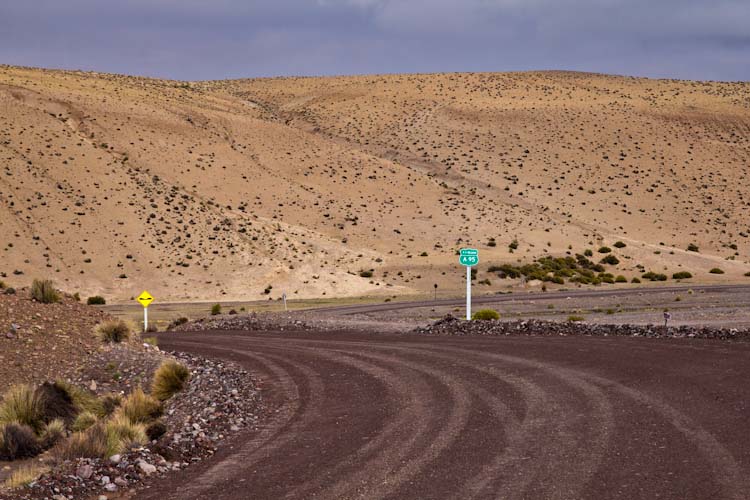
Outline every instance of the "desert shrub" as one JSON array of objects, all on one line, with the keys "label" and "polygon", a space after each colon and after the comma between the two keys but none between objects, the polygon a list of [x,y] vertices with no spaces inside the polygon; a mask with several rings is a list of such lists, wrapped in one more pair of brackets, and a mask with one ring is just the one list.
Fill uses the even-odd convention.
[{"label": "desert shrub", "polygon": [[92,297],[88,297],[87,302],[88,305],[105,305],[106,301],[104,297],[100,296],[90,296]]},{"label": "desert shrub", "polygon": [[615,242],[613,246],[614,246],[617,248],[623,248],[627,246],[624,242],[620,241],[616,241],[618,242]]},{"label": "desert shrub", "polygon": [[56,289],[53,282],[50,280],[40,280],[36,279],[32,281],[31,292],[31,297],[40,303],[49,304],[59,302],[60,298],[60,294]]},{"label": "desert shrub", "polygon": [[13,471],[3,484],[4,487],[10,490],[21,488],[29,485],[38,479],[42,475],[50,469],[42,465],[33,463],[22,466],[14,471]]},{"label": "desert shrub", "polygon": [[161,401],[165,401],[184,388],[191,375],[187,367],[177,361],[169,359],[164,361],[156,371],[153,380],[151,394]]},{"label": "desert shrub", "polygon": [[472,316],[472,320],[498,320],[500,317],[499,313],[494,310],[490,309],[483,309],[475,312]]},{"label": "desert shrub", "polygon": [[188,322],[190,320],[186,317],[179,317],[170,322],[170,323],[167,328],[168,331]]},{"label": "desert shrub", "polygon": [[611,254],[609,254],[600,261],[602,264],[615,265],[619,264],[619,260],[615,255]]},{"label": "desert shrub", "polygon": [[627,279],[626,277],[622,275],[618,275],[617,277],[616,275],[615,282],[618,283],[627,283]]},{"label": "desert shrub", "polygon": [[67,425],[71,424],[80,410],[77,409],[70,393],[67,388],[54,383],[44,382],[42,385],[38,386],[35,392],[42,405],[43,422],[49,422],[58,419],[62,419]]},{"label": "desert shrub", "polygon": [[96,424],[98,420],[96,415],[88,411],[83,411],[77,416],[71,426],[71,430],[75,432],[81,432],[86,430]]},{"label": "desert shrub", "polygon": [[365,278],[370,278],[373,276],[373,272],[372,271],[368,271],[364,270],[359,272],[359,276]]},{"label": "desert shrub", "polygon": [[211,308],[211,312],[210,310],[211,315],[219,315],[221,312],[221,305],[219,304],[214,304]]},{"label": "desert shrub", "polygon": [[593,255],[593,251],[590,249],[586,249],[584,252],[584,256],[588,257],[592,257]]},{"label": "desert shrub", "polygon": [[495,238],[489,238],[488,243],[487,241],[487,246],[490,247],[496,247],[497,244]]},{"label": "desert shrub", "polygon": [[666,281],[668,277],[664,274],[658,273],[655,273],[650,271],[643,274],[641,278],[651,281]]},{"label": "desert shrub", "polygon": [[9,295],[15,295],[16,293],[16,292],[15,288],[9,287],[4,290],[4,294]]},{"label": "desert shrub", "polygon": [[46,423],[40,434],[41,445],[45,449],[49,449],[66,436],[66,423],[61,419],[56,419]]},{"label": "desert shrub", "polygon": [[692,274],[689,272],[685,271],[680,271],[682,272],[673,273],[672,278],[676,280],[684,279],[688,279],[692,278]]},{"label": "desert shrub", "polygon": [[750,277],[750,272],[747,272],[745,273],[744,274],[745,277]]},{"label": "desert shrub", "polygon": [[599,254],[600,253],[610,253],[612,249],[606,246],[603,246],[598,249]]},{"label": "desert shrub", "polygon": [[586,319],[582,316],[576,315],[570,315],[568,318],[568,322],[581,322],[585,320]]},{"label": "desert shrub", "polygon": [[89,412],[101,418],[106,415],[103,403],[94,393],[69,383],[62,380],[57,380],[54,385],[59,389],[66,392],[72,401],[76,409],[76,413],[85,412]]},{"label": "desert shrub", "polygon": [[154,397],[146,394],[141,388],[136,388],[133,392],[124,399],[116,415],[121,415],[128,419],[131,423],[145,423],[160,417],[162,413],[162,407],[161,402]]},{"label": "desert shrub", "polygon": [[509,245],[509,251],[512,253],[519,247],[519,243],[515,238]]},{"label": "desert shrub", "polygon": [[0,460],[14,460],[33,457],[37,455],[41,452],[41,447],[34,430],[28,425],[16,422],[3,424],[1,428],[2,434],[0,441]]},{"label": "desert shrub", "polygon": [[699,252],[699,248],[696,244],[692,243],[690,243],[687,248],[687,251],[695,252]]},{"label": "desert shrub", "polygon": [[141,447],[149,441],[143,424],[133,422],[124,415],[118,414],[105,423],[106,449],[105,457],[126,452],[132,449]]},{"label": "desert shrub", "polygon": [[107,440],[107,436],[103,423],[98,423],[84,432],[78,432],[74,433],[67,439],[61,442],[53,451],[54,455],[61,460],[74,460],[78,458],[108,458]]},{"label": "desert shrub", "polygon": [[641,280],[639,278],[635,277],[631,279],[631,283],[638,284],[642,283],[641,282]]},{"label": "desert shrub", "polygon": [[167,431],[167,426],[162,420],[158,420],[153,422],[146,427],[145,431],[149,441],[153,441],[157,440],[163,436]]},{"label": "desert shrub", "polygon": [[158,341],[156,337],[147,337],[143,339],[143,342],[154,347],[158,347]]},{"label": "desert shrub", "polygon": [[0,280],[0,290],[3,290],[7,288],[7,284],[4,281]]},{"label": "desert shrub", "polygon": [[726,273],[721,269],[719,268],[712,268],[709,272],[709,273],[714,274],[722,274]]},{"label": "desert shrub", "polygon": [[0,405],[0,423],[17,423],[26,425],[36,430],[42,429],[43,421],[43,412],[44,408],[41,399],[31,386],[24,384],[11,386],[3,396],[2,405]]},{"label": "desert shrub", "polygon": [[123,320],[116,319],[103,322],[96,326],[95,331],[96,335],[105,343],[120,343],[128,339],[131,333],[131,327]]}]

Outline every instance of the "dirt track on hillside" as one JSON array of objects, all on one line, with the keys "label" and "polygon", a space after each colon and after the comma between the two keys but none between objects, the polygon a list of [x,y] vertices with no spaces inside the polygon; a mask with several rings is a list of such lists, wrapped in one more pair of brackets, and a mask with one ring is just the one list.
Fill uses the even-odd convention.
[{"label": "dirt track on hillside", "polygon": [[449,338],[360,334],[343,332],[320,334],[207,332],[160,336],[161,346],[236,361],[263,378],[265,400],[273,409],[262,432],[239,438],[211,460],[138,493],[138,499],[164,499],[178,492],[181,499],[376,498],[632,499],[673,498],[690,499],[747,498],[750,485],[750,436],[746,431],[750,385],[750,346],[716,342],[619,338]]}]

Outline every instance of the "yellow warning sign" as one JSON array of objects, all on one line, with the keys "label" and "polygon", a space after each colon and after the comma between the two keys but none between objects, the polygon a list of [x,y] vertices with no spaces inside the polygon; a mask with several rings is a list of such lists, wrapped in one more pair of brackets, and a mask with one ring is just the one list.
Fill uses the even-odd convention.
[{"label": "yellow warning sign", "polygon": [[143,307],[146,308],[151,304],[154,299],[147,291],[143,291],[137,298],[136,300],[140,302]]}]

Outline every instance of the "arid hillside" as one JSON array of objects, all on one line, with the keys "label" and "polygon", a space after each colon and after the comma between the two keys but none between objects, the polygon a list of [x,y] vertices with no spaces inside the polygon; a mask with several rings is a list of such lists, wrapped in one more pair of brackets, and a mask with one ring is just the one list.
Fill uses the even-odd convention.
[{"label": "arid hillside", "polygon": [[412,75],[180,82],[111,75],[0,66],[0,277],[11,285],[26,285],[32,277],[49,277],[66,290],[126,300],[146,288],[160,300],[277,298],[285,291],[290,298],[371,294],[389,295],[461,288],[463,272],[454,253],[462,245],[480,249],[477,288],[481,293],[519,285],[520,279],[500,278],[489,266],[529,264],[539,257],[574,255],[592,249],[591,262],[600,262],[599,247],[610,246],[615,257],[605,271],[631,280],[647,271],[668,276],[686,270],[695,282],[746,282],[750,258],[750,84],[653,80],[565,72]]}]

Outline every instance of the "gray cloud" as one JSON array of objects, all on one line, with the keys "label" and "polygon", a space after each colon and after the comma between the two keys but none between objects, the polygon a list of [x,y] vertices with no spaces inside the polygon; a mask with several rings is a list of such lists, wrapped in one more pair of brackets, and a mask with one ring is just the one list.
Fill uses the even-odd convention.
[{"label": "gray cloud", "polygon": [[255,76],[448,71],[496,71],[538,69],[567,69],[662,77],[734,80],[750,80],[750,2],[743,0],[287,0],[263,1],[231,0],[131,0],[124,2],[93,0],[32,0],[0,4],[0,59],[1,63],[120,72],[185,79],[206,79]]}]

